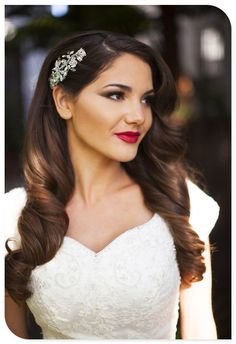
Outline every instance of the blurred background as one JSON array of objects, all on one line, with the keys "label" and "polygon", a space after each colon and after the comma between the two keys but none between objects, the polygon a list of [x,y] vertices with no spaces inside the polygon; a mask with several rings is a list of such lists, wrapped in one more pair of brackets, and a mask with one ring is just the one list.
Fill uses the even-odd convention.
[{"label": "blurred background", "polygon": [[[213,281],[213,309],[219,339],[231,339],[231,333],[231,26],[228,18],[221,10],[213,6],[201,5],[90,5],[51,5],[6,5],[5,10],[5,72],[5,186],[6,192],[14,187],[22,185],[21,153],[27,113],[42,62],[49,49],[61,39],[80,30],[101,29],[120,32],[133,36],[159,50],[171,69],[175,78],[179,94],[180,104],[173,115],[173,120],[177,123],[184,123],[187,127],[188,151],[187,153],[190,163],[202,173],[209,193],[220,204],[220,217],[210,236],[211,243],[215,245],[216,249],[212,257]],[[30,317],[30,329],[32,338],[40,338],[39,330]]]}]

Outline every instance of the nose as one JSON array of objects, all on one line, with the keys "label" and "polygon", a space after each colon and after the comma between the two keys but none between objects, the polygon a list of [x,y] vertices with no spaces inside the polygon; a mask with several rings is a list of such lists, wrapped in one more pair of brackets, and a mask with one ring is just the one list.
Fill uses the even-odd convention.
[{"label": "nose", "polygon": [[125,117],[125,121],[129,124],[135,123],[136,124],[140,125],[144,123],[145,119],[145,111],[143,107],[144,106],[142,103],[138,102],[134,102],[130,107],[127,112]]}]

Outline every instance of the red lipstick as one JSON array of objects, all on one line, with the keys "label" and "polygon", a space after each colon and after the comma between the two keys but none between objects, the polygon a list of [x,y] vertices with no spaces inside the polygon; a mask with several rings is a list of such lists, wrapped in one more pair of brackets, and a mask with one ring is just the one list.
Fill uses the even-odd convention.
[{"label": "red lipstick", "polygon": [[116,133],[115,135],[120,139],[128,143],[135,143],[137,142],[140,135],[140,133],[138,132],[127,131],[127,132]]}]

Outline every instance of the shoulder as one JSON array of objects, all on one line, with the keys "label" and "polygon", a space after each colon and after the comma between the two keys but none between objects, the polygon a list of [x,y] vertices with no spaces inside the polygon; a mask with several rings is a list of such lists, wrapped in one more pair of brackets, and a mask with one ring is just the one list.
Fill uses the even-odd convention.
[{"label": "shoulder", "polygon": [[190,201],[190,216],[189,221],[193,228],[198,234],[201,239],[205,241],[207,237],[210,233],[214,226],[219,216],[219,211],[220,209],[218,203],[209,195],[202,190],[194,183],[190,179],[186,179]]},{"label": "shoulder", "polygon": [[17,223],[22,210],[25,205],[27,197],[26,191],[23,187],[19,187],[13,189],[2,196],[3,214],[3,225],[4,237],[6,241],[9,237],[14,241],[10,245],[11,248],[14,249],[18,248],[20,243],[20,238],[19,236]]}]

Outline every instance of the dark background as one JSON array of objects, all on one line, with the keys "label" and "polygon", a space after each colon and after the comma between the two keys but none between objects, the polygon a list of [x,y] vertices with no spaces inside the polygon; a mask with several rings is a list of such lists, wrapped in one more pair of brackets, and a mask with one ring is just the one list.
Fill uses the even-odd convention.
[{"label": "dark background", "polygon": [[[76,5],[66,6],[63,13],[54,13],[60,6],[36,5],[7,5],[5,9],[6,24],[5,49],[6,54],[5,67],[6,72],[5,87],[5,187],[7,191],[16,186],[22,185],[21,154],[27,112],[42,61],[50,48],[65,36],[81,30],[92,29],[102,29],[126,33],[137,38],[159,50],[170,67],[176,80],[180,99],[180,105],[173,115],[173,120],[179,123],[186,123],[189,147],[187,155],[191,164],[202,173],[209,193],[220,204],[220,217],[210,236],[211,243],[215,243],[216,249],[212,257],[213,281],[213,308],[219,339],[231,339],[231,333],[231,27],[227,16],[217,7],[202,5],[173,5],[169,6],[145,5],[104,5],[94,6]],[[39,338],[38,332],[31,321],[31,338]]]}]

